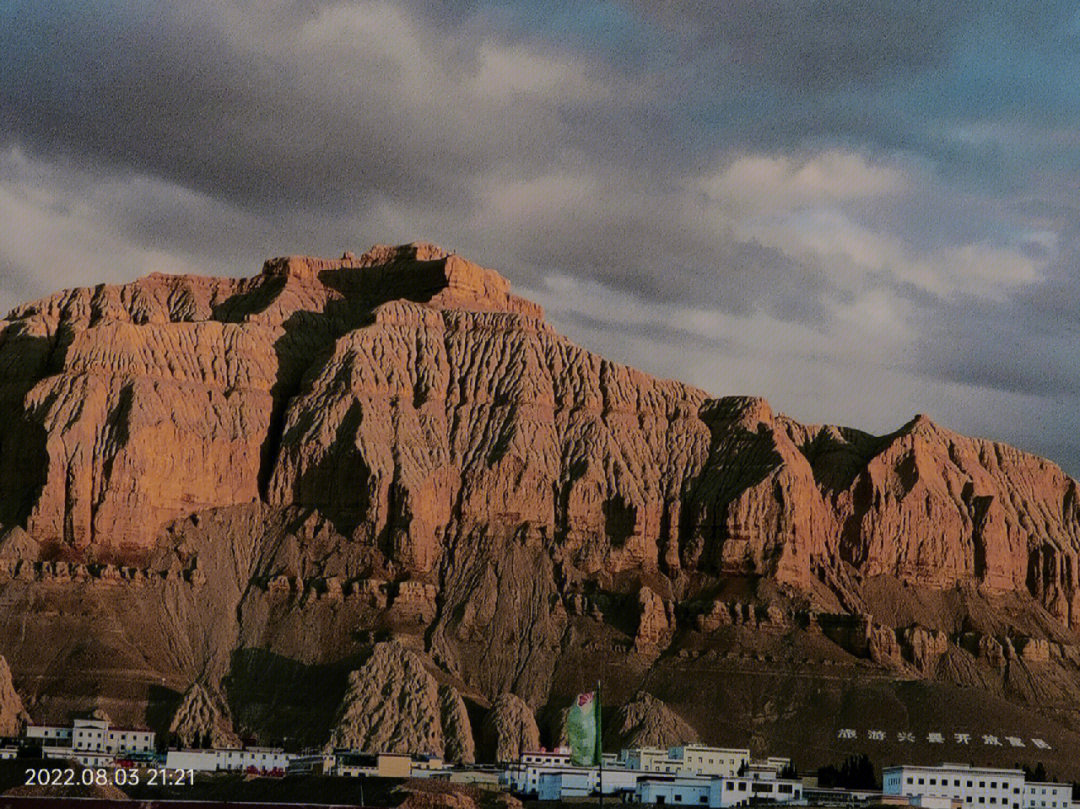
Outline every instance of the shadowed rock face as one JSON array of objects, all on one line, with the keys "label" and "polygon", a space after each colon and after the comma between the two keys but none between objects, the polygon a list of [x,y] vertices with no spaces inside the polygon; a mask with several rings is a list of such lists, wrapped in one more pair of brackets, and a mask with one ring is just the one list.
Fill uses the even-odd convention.
[{"label": "shadowed rock face", "polygon": [[185,694],[182,701],[173,718],[169,729],[183,747],[192,747],[198,745],[205,747],[234,747],[240,744],[240,739],[235,735],[227,709],[218,697],[212,694],[200,683],[194,683]]},{"label": "shadowed rock face", "polygon": [[661,701],[646,692],[638,692],[631,701],[621,706],[616,713],[612,727],[605,734],[609,748],[617,749],[639,747],[652,747],[667,748],[697,742],[697,734],[693,727]]},{"label": "shadowed rock face", "polygon": [[493,703],[483,726],[482,733],[487,760],[497,762],[514,762],[519,760],[522,753],[538,750],[540,746],[540,735],[536,720],[531,709],[519,696],[507,693],[499,696]]},{"label": "shadowed rock face", "polygon": [[5,659],[0,656],[0,735],[8,737],[14,737],[19,735],[28,718],[20,698],[13,684],[11,672]]},{"label": "shadowed rock face", "polygon": [[451,541],[468,534],[526,532],[558,546],[561,556],[589,575],[655,568],[677,579],[683,572],[766,575],[827,601],[858,600],[849,571],[944,587],[968,580],[994,591],[1029,591],[1067,626],[1077,603],[1078,500],[1075,483],[1050,463],[1002,445],[957,436],[920,417],[883,439],[833,427],[806,427],[774,414],[762,399],[710,399],[701,391],[605,361],[551,332],[538,307],[513,296],[501,276],[431,245],[384,247],[338,260],[295,257],[268,261],[259,277],[237,280],[153,275],[125,286],[70,290],[13,310],[0,332],[3,405],[12,416],[0,426],[4,459],[0,490],[7,527],[22,525],[37,543],[92,558],[133,557],[152,547],[167,522],[205,509],[256,502],[317,508],[346,537],[375,546],[400,568],[419,574],[435,573]]},{"label": "shadowed rock face", "polygon": [[[623,679],[612,696],[630,701],[644,682],[710,740],[710,718],[687,713],[675,674],[703,655],[762,663],[796,652],[817,661],[819,641],[888,675],[979,687],[1077,725],[1080,517],[1077,483],[1046,461],[998,443],[959,436],[919,416],[889,436],[795,423],[756,398],[719,397],[603,360],[553,332],[538,306],[514,296],[500,275],[432,245],[412,244],[333,259],[276,258],[247,280],[152,275],[127,285],[68,290],[16,309],[0,325],[0,583],[9,608],[0,618],[0,644],[33,711],[50,715],[81,705],[100,682],[119,683],[110,699],[136,723],[171,717],[191,681],[220,684],[238,731],[324,743],[355,672],[384,636],[403,636],[476,707],[514,693],[532,710],[557,709],[608,665]],[[432,688],[423,703],[461,727],[469,711]],[[753,638],[793,632],[800,642],[765,650]],[[46,661],[22,641],[30,630],[56,653]],[[765,710],[749,728],[793,723]],[[313,681],[310,697],[288,696]]]},{"label": "shadowed rock face", "polygon": [[328,747],[353,749],[365,752],[417,753],[444,756],[450,761],[470,763],[475,759],[472,733],[465,707],[460,695],[450,686],[440,686],[427,670],[421,657],[395,642],[377,643],[370,659],[349,677],[349,684]]}]

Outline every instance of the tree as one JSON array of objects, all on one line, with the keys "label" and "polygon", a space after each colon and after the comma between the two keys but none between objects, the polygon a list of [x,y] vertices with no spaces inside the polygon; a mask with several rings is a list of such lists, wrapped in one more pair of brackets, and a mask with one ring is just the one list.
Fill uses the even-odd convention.
[{"label": "tree", "polygon": [[850,755],[838,768],[832,765],[828,765],[818,770],[818,781],[820,786],[827,788],[860,789],[875,790],[879,787],[872,762],[866,754]]},{"label": "tree", "polygon": [[1045,782],[1049,780],[1044,764],[1040,761],[1033,769],[1026,764],[1022,766],[1026,781],[1033,782]]},{"label": "tree", "polygon": [[789,762],[780,770],[779,777],[783,779],[798,779],[798,773],[797,768],[794,762]]}]

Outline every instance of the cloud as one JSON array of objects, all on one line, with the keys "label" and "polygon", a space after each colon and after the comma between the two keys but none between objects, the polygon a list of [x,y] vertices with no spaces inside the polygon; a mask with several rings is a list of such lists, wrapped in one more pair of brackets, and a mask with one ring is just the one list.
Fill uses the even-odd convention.
[{"label": "cloud", "polygon": [[722,393],[760,392],[797,417],[886,430],[925,410],[955,427],[1050,448],[1080,471],[1075,429],[1080,250],[1075,189],[1080,179],[1080,90],[1072,80],[1080,33],[1071,4],[823,2],[564,2],[431,3],[424,0],[295,0],[93,4],[12,0],[0,10],[0,212],[15,231],[0,243],[0,306],[62,286],[121,280],[155,269],[249,275],[267,255],[364,249],[371,243],[430,238],[497,268],[546,305],[552,320],[571,336],[618,359]]}]

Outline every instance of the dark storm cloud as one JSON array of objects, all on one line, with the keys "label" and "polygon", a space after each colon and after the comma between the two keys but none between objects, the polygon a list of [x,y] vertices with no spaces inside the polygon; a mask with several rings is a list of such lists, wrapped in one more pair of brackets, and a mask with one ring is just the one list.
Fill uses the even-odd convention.
[{"label": "dark storm cloud", "polygon": [[638,3],[645,13],[654,13],[697,49],[742,70],[745,77],[769,81],[789,88],[816,92],[848,85],[892,82],[900,75],[933,67],[945,62],[959,32],[978,4],[954,2],[925,2],[913,3],[806,0],[778,3],[767,0],[743,0],[727,3],[715,3],[704,0],[688,0],[666,4]]},{"label": "dark storm cloud", "polygon": [[580,139],[560,118],[574,113],[589,121],[589,99],[491,97],[482,82],[481,54],[465,50],[388,5],[344,6],[327,3],[267,3],[250,15],[242,4],[69,4],[14,3],[4,9],[2,135],[36,152],[86,156],[114,169],[149,173],[257,209],[362,207],[383,196],[418,206],[441,206],[468,196],[462,180],[477,171],[509,163],[524,171],[547,162]]},{"label": "dark storm cloud", "polygon": [[[250,273],[267,254],[363,249],[370,242],[430,238],[505,271],[517,284],[542,289],[553,274],[590,282],[605,292],[579,306],[552,298],[553,320],[641,351],[642,364],[661,374],[668,362],[719,393],[730,377],[779,401],[821,401],[812,418],[902,421],[895,400],[954,415],[954,426],[1045,446],[1073,429],[1054,409],[1079,398],[1076,340],[1080,294],[1075,195],[1080,179],[1080,91],[1074,72],[1080,53],[1080,17],[1072,3],[886,2],[568,0],[324,2],[320,1],[109,3],[9,2],[0,7],[0,213],[17,226],[0,245],[0,301],[159,269]],[[993,412],[1007,406],[1030,410],[1032,427]],[[1080,453],[1062,449],[1061,456],[1080,469]]]}]

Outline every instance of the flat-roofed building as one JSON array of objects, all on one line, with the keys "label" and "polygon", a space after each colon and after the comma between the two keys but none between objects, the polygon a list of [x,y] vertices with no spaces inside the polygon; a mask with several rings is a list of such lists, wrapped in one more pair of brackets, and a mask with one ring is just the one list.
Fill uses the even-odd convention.
[{"label": "flat-roofed building", "polygon": [[687,805],[708,806],[715,809],[761,803],[799,803],[803,801],[802,782],[790,779],[754,779],[746,777],[686,776],[647,775],[639,778],[635,798],[639,803],[659,805]]},{"label": "flat-roofed building", "polygon": [[1072,785],[1068,784],[1048,782],[1025,782],[1023,794],[1022,809],[1071,809],[1072,801]]},{"label": "flat-roofed building", "polygon": [[901,795],[911,799],[933,798],[958,799],[973,809],[1022,809],[1025,783],[1023,771],[1016,769],[983,768],[962,764],[942,764],[937,766],[925,766],[905,765],[884,768],[882,782],[884,795]]},{"label": "flat-roofed building", "polygon": [[27,725],[24,732],[25,738],[41,744],[43,756],[74,759],[87,766],[104,766],[111,763],[115,758],[138,753],[152,753],[155,749],[155,735],[153,731],[143,728],[113,728],[106,719],[75,719],[71,727]]},{"label": "flat-roofed building", "polygon": [[258,747],[232,748],[189,750],[171,750],[167,752],[165,766],[169,768],[190,769],[201,771],[254,771],[264,773],[286,773],[290,762],[295,756],[279,748]]},{"label": "flat-roofed building", "polygon": [[737,776],[742,768],[750,763],[750,754],[749,749],[712,747],[703,745],[684,745],[669,748],[667,760],[680,763],[677,771],[682,774],[703,775]]}]

